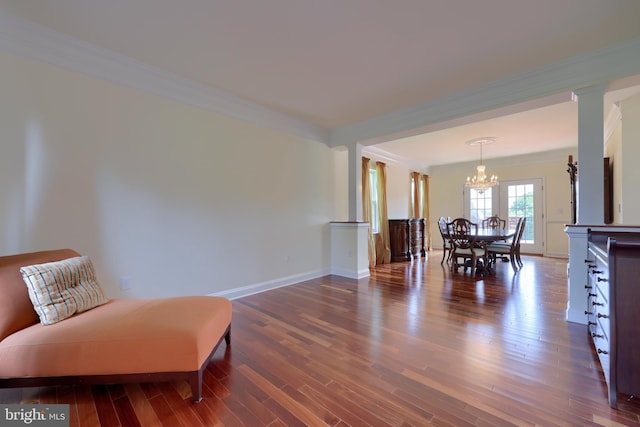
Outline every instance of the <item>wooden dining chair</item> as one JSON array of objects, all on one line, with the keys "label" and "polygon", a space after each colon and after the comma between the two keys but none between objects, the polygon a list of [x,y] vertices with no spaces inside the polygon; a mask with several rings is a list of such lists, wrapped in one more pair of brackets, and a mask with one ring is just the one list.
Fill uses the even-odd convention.
[{"label": "wooden dining chair", "polygon": [[517,237],[516,250],[516,254],[517,262],[521,268],[523,265],[521,258],[520,246],[522,238],[523,237],[526,226],[526,217],[523,217],[521,226],[520,231]]},{"label": "wooden dining chair", "polygon": [[491,229],[502,229],[502,230],[506,229],[506,225],[507,221],[503,219],[496,215],[493,215],[482,220],[482,228]]},{"label": "wooden dining chair", "polygon": [[465,218],[456,218],[447,224],[447,232],[452,245],[451,264],[451,269],[457,271],[459,267],[463,267],[465,272],[468,266],[474,276],[478,271],[483,274],[486,272],[489,266],[489,255],[486,242],[479,242],[477,236],[478,225]]},{"label": "wooden dining chair", "polygon": [[442,265],[446,259],[448,263],[451,260],[453,247],[448,235],[447,230],[447,221],[444,217],[440,217],[438,221],[438,225],[439,229],[443,242],[443,256],[441,262]]},{"label": "wooden dining chair", "polygon": [[514,272],[523,266],[519,253],[520,243],[526,221],[525,216],[518,219],[514,235],[510,242],[496,242],[490,243],[487,247],[489,254],[489,258],[493,264],[495,263],[498,257],[505,257],[502,259],[510,261]]}]

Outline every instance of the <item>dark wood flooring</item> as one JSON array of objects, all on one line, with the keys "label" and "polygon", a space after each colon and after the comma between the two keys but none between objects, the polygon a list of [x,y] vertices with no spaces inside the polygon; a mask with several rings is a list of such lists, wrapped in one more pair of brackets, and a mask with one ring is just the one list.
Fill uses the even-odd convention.
[{"label": "dark wood flooring", "polygon": [[72,426],[283,426],[324,425],[337,426],[587,426],[640,425],[640,405],[635,398],[620,397],[617,411],[608,406],[604,379],[584,326],[564,321],[567,297],[566,260],[524,256],[524,269],[514,274],[509,263],[498,263],[496,276],[473,278],[461,272],[453,273],[440,264],[441,251],[432,251],[426,259],[380,266],[367,279],[357,280],[328,276],[233,301],[232,346],[221,345],[206,371],[201,403],[192,403],[187,382],[141,384],[10,389],[0,390],[0,403],[70,403]]}]

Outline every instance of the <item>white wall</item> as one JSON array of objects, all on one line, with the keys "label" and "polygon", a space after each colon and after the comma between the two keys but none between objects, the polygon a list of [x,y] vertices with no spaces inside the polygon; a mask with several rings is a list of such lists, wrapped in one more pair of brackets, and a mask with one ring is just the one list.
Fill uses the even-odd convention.
[{"label": "white wall", "polygon": [[[245,286],[292,281],[326,273],[330,269],[329,221],[343,215],[347,208],[337,189],[346,189],[346,172],[334,173],[344,161],[343,154],[320,145],[118,85],[7,54],[0,54],[0,138],[3,144],[0,159],[0,223],[4,229],[0,241],[0,254],[7,254],[69,246],[93,258],[100,280],[110,296],[146,297],[218,293]],[[120,292],[119,279],[130,276],[133,290]]]},{"label": "white wall", "polygon": [[387,168],[387,210],[389,219],[400,219],[413,217],[410,214],[410,175],[411,171],[405,167],[388,163]]},{"label": "white wall", "polygon": [[640,95],[635,96],[621,101],[620,105],[622,116],[622,134],[621,138],[622,142],[621,158],[617,162],[619,166],[622,160],[621,185],[622,191],[618,202],[621,210],[621,223],[625,225],[640,225],[640,197],[638,197],[638,189],[640,182],[640,169],[637,164],[640,157]]}]

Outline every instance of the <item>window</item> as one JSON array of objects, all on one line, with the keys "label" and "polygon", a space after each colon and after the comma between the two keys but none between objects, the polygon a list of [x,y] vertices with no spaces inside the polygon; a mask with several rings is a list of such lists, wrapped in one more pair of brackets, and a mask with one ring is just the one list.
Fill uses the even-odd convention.
[{"label": "window", "polygon": [[509,185],[507,197],[508,211],[509,219],[513,218],[526,217],[527,220],[521,243],[534,243],[534,184],[521,184],[519,185]]},{"label": "window", "polygon": [[494,210],[493,208],[492,187],[481,191],[471,188],[469,190],[469,206],[470,208],[469,217],[471,221],[477,224],[481,224],[484,219],[493,215]]},{"label": "window", "polygon": [[501,205],[499,211],[504,214],[500,217],[507,217],[510,229],[514,229],[519,217],[524,217],[527,219],[521,243],[523,253],[538,254],[544,253],[544,231],[543,187],[541,177],[524,180],[502,181],[500,185],[500,195]]},{"label": "window", "polygon": [[372,233],[379,233],[379,217],[378,206],[377,183],[377,174],[375,169],[370,169],[370,179],[371,201],[371,217],[372,215],[371,221]]}]

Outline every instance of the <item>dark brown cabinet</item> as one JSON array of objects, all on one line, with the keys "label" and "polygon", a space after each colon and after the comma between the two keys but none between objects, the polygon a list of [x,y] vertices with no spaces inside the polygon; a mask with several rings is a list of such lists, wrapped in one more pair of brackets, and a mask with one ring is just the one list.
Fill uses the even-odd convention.
[{"label": "dark brown cabinet", "polygon": [[389,226],[390,247],[391,255],[391,262],[396,262],[409,261],[415,257],[425,256],[425,221],[422,217],[417,219],[389,219]]},{"label": "dark brown cabinet", "polygon": [[617,407],[617,394],[640,395],[640,342],[637,338],[637,330],[640,323],[640,248],[640,233],[591,233],[589,237],[588,258],[584,261],[588,263],[587,305],[588,331],[593,343],[607,383],[609,404],[613,407]]}]

